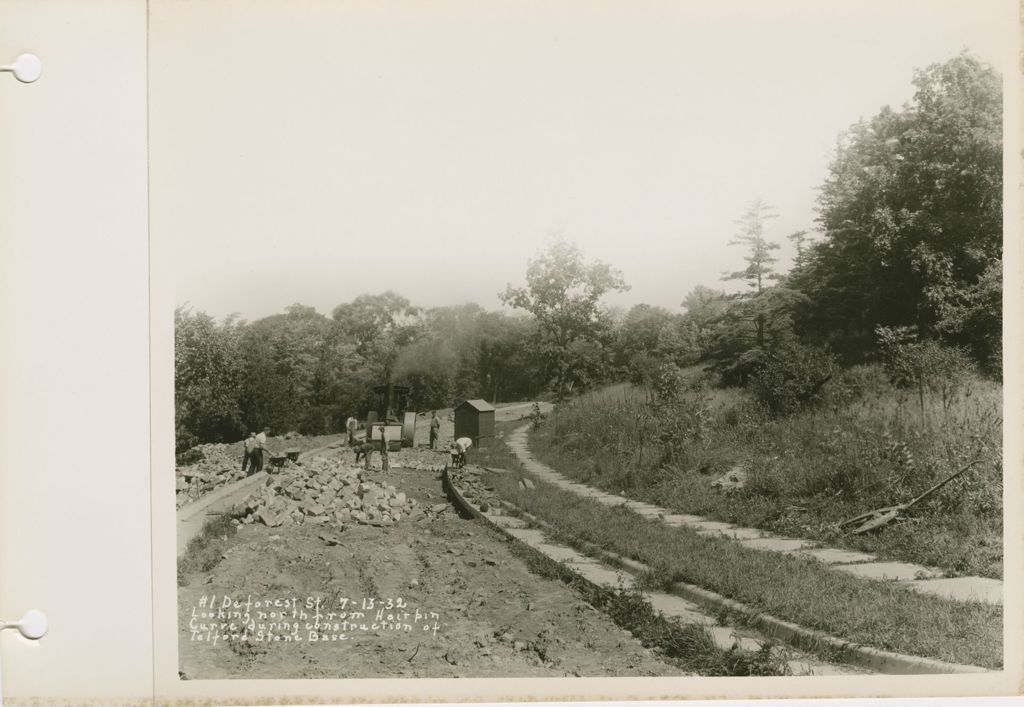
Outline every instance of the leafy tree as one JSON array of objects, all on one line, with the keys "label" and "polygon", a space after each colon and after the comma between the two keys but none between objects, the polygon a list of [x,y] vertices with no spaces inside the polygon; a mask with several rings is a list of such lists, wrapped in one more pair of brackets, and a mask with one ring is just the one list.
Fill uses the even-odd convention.
[{"label": "leafy tree", "polygon": [[693,341],[700,359],[707,359],[715,347],[715,341],[719,336],[724,316],[729,307],[730,298],[724,291],[712,289],[698,284],[684,299],[681,305],[686,310],[683,316],[684,325],[687,329],[689,338]]},{"label": "leafy tree", "polygon": [[915,391],[918,397],[920,413],[923,419],[926,413],[925,403],[926,393],[936,394],[940,397],[944,413],[948,411],[964,383],[965,375],[971,368],[970,360],[962,350],[954,347],[946,347],[933,340],[920,338],[914,327],[880,327],[876,330],[884,368],[892,383],[898,387]]},{"label": "leafy tree", "polygon": [[975,358],[990,375],[1000,378],[1002,373],[1002,263],[993,259],[974,283],[946,288],[939,299],[938,306],[939,319],[936,324],[936,331],[950,342],[970,350]]},{"label": "leafy tree", "polygon": [[712,368],[720,374],[723,383],[729,385],[745,385],[770,352],[790,344],[796,339],[792,324],[793,309],[806,301],[806,296],[787,287],[775,286],[764,290],[758,295],[731,298],[717,325],[706,356],[712,363]]},{"label": "leafy tree", "polygon": [[541,377],[541,365],[532,342],[536,339],[536,324],[529,319],[521,316],[509,316],[501,312],[484,312],[478,317],[479,335],[475,345],[476,368],[479,378],[479,395],[495,402],[499,400],[511,400],[534,397],[543,389],[538,382]]},{"label": "leafy tree", "polygon": [[795,341],[790,341],[767,353],[752,376],[751,387],[755,396],[768,410],[772,415],[781,416],[797,413],[822,401],[824,387],[838,370],[836,359],[823,350],[801,344]]},{"label": "leafy tree", "polygon": [[[990,334],[1000,328],[1001,308],[982,309],[974,305],[998,290],[994,267],[1002,256],[1002,102],[1000,80],[995,71],[966,53],[916,72],[914,97],[899,112],[886,108],[869,121],[856,123],[841,140],[818,202],[825,240],[813,246],[791,281],[811,298],[808,306],[801,310],[798,323],[801,332],[832,342],[850,358],[864,357],[874,346],[874,329],[879,326],[915,326],[922,336],[944,335],[960,345],[975,341],[975,355],[982,359],[992,356],[999,340]],[[977,340],[978,332],[991,332]]]},{"label": "leafy tree", "polygon": [[324,348],[332,322],[311,307],[296,304],[286,308],[284,313],[270,316],[251,323],[241,332],[239,354],[244,375],[240,391],[240,402],[245,412],[245,422],[251,428],[269,427],[278,431],[299,430],[306,432],[320,432],[329,425],[331,414],[324,407],[327,403],[322,394],[326,386],[324,363]]},{"label": "leafy tree", "polygon": [[599,261],[588,264],[577,246],[559,240],[527,264],[526,287],[508,287],[499,296],[505,304],[532,313],[538,324],[538,350],[546,365],[549,377],[558,396],[563,397],[577,384],[585,384],[600,378],[606,368],[604,347],[610,331],[610,320],[599,301],[607,292],[629,290],[620,272]]},{"label": "leafy tree", "polygon": [[378,367],[383,382],[390,377],[391,368],[397,356],[398,349],[415,339],[417,328],[416,316],[421,311],[412,305],[409,300],[391,291],[375,295],[361,295],[349,303],[338,305],[332,315],[343,333],[355,346],[358,354]]},{"label": "leafy tree", "polygon": [[696,344],[690,335],[692,331],[685,323],[683,316],[670,312],[662,307],[640,304],[630,309],[615,330],[614,359],[617,367],[628,372],[632,380],[648,379],[652,370],[662,363],[671,363],[677,366],[683,366],[696,360],[698,354]]},{"label": "leafy tree", "polygon": [[238,337],[240,325],[233,316],[219,326],[208,314],[195,312],[179,306],[175,311],[175,423],[177,451],[182,451],[200,442],[217,441],[233,441],[243,433],[242,411],[237,401],[242,375],[238,360]]}]

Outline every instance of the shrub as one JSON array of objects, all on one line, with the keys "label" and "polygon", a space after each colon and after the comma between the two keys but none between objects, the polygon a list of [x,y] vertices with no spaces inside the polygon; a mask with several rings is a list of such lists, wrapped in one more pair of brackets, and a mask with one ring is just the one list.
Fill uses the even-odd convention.
[{"label": "shrub", "polygon": [[[690,451],[704,449],[710,440],[713,414],[710,395],[706,387],[699,383],[685,385],[682,373],[673,363],[660,365],[651,375],[649,385],[650,411],[642,423],[654,428],[660,456],[658,460],[658,467],[678,465]],[[664,477],[664,471],[660,468],[656,478]]]},{"label": "shrub", "polygon": [[534,402],[531,408],[531,412],[529,416],[532,431],[533,430],[538,430],[547,416],[543,413],[542,413],[538,402]]},{"label": "shrub", "polygon": [[789,415],[816,404],[822,400],[822,388],[833,377],[838,365],[833,356],[822,350],[793,342],[772,351],[764,356],[752,378],[751,385],[755,397],[775,416]]},{"label": "shrub", "polygon": [[739,354],[736,358],[725,363],[719,363],[716,367],[720,376],[720,383],[725,386],[742,386],[747,384],[764,362],[767,355],[764,349],[754,348]]},{"label": "shrub", "polygon": [[877,364],[860,364],[843,370],[827,385],[827,397],[830,403],[834,403],[841,406],[867,398],[876,398],[892,393],[891,384],[883,368]]},{"label": "shrub", "polygon": [[964,384],[972,367],[971,358],[962,350],[955,347],[946,347],[933,340],[920,340],[912,327],[877,327],[876,332],[878,337],[884,368],[893,384],[901,388],[913,390],[917,393],[922,417],[925,412],[925,395],[930,393],[939,397],[944,412],[949,410]]}]

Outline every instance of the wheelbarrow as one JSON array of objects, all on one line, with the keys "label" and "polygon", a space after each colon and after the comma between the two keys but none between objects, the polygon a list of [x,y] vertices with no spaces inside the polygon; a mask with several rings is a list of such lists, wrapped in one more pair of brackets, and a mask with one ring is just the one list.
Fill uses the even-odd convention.
[{"label": "wheelbarrow", "polygon": [[274,455],[270,456],[269,460],[270,464],[274,469],[278,470],[283,469],[285,465],[289,460],[288,455],[284,454]]},{"label": "wheelbarrow", "polygon": [[298,461],[300,453],[300,449],[296,447],[285,449],[284,453],[287,459],[293,463]]}]

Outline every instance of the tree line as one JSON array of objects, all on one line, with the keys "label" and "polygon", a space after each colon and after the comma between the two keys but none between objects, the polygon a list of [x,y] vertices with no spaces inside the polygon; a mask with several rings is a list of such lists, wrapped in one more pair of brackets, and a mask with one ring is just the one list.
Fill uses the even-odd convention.
[{"label": "tree line", "polygon": [[412,386],[412,405],[420,410],[448,406],[460,399],[517,400],[548,394],[561,398],[588,387],[618,380],[652,383],[669,367],[705,364],[726,384],[772,387],[782,410],[815,393],[834,366],[893,356],[893,341],[900,341],[903,353],[937,347],[957,352],[994,377],[1001,371],[1002,223],[1002,102],[1000,77],[967,52],[914,73],[914,96],[900,111],[887,108],[849,128],[840,139],[819,194],[817,229],[787,234],[797,253],[788,273],[776,271],[779,238],[772,231],[775,209],[755,199],[736,222],[730,243],[740,250],[743,266],[722,276],[745,283],[744,291],[733,294],[702,284],[684,296],[680,312],[641,303],[623,312],[603,305],[604,294],[629,289],[621,273],[606,264],[591,261],[572,243],[557,242],[528,263],[524,285],[507,287],[499,296],[512,312],[487,311],[475,304],[421,309],[395,292],[363,295],[335,307],[329,316],[297,303],[282,313],[247,323],[232,316],[222,322],[182,306],[175,311],[176,430],[179,450],[199,442],[237,440],[245,430],[267,426],[311,434],[337,430],[349,414],[363,415],[373,405],[373,387],[390,381]]}]

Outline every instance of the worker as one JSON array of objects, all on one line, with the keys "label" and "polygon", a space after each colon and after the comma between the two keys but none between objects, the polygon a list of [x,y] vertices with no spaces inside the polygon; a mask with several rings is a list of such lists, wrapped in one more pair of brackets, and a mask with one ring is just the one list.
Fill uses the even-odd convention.
[{"label": "worker", "polygon": [[429,435],[429,443],[430,449],[435,449],[438,439],[440,426],[441,424],[435,409],[432,413],[430,422]]},{"label": "worker", "polygon": [[355,455],[355,463],[358,464],[361,459],[365,459],[365,465],[368,470],[370,467],[370,455],[371,455],[375,445],[370,442],[365,442],[354,447]]},{"label": "worker", "polygon": [[386,431],[386,427],[383,426],[380,428],[381,432],[380,451],[381,459],[381,470],[385,472],[389,471],[388,447]]},{"label": "worker", "polygon": [[348,438],[348,445],[352,447],[355,443],[355,434],[359,423],[355,417],[350,415],[346,421],[346,427]]},{"label": "worker", "polygon": [[244,442],[244,451],[242,463],[242,471],[246,471],[248,467],[252,464],[252,452],[256,444],[256,432],[250,432]]},{"label": "worker", "polygon": [[452,465],[457,468],[463,467],[466,462],[466,453],[473,445],[472,439],[466,437],[462,437],[452,442],[450,449],[452,460]]},{"label": "worker", "polygon": [[267,439],[270,428],[265,426],[264,429],[255,437],[256,441],[254,453],[255,465],[255,472],[261,472],[265,461],[264,457],[266,450]]}]

